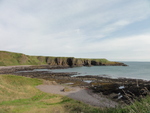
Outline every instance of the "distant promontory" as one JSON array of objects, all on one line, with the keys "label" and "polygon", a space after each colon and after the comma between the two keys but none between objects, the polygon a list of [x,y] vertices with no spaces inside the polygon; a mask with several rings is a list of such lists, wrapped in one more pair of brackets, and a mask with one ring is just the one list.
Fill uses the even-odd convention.
[{"label": "distant promontory", "polygon": [[42,65],[59,66],[69,67],[86,66],[93,66],[91,65],[98,66],[126,66],[126,64],[120,62],[116,62],[110,61],[106,59],[92,59],[82,58],[66,57],[60,57],[44,56],[31,56],[20,53],[9,52],[5,51],[0,51],[0,66],[6,66],[23,65]]}]

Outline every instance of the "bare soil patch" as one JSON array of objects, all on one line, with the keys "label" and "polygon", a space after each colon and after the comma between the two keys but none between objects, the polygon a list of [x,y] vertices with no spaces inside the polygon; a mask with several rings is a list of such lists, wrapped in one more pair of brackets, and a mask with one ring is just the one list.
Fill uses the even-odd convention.
[{"label": "bare soil patch", "polygon": [[[117,103],[111,100],[100,96],[94,93],[89,89],[82,88],[78,87],[74,87],[63,85],[58,85],[60,84],[55,85],[51,84],[52,85],[39,85],[35,87],[42,91],[48,93],[57,94],[67,96],[73,99],[78,100],[91,105],[93,106],[102,107],[114,107],[118,105]],[[68,91],[63,91],[66,87],[71,90]]]}]

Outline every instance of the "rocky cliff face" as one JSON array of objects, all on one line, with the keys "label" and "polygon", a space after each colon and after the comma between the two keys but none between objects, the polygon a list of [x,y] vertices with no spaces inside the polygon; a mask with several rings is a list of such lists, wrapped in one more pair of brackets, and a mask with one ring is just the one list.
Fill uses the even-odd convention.
[{"label": "rocky cliff face", "polygon": [[109,61],[106,59],[85,59],[81,58],[67,57],[52,57],[36,56],[31,56],[23,54],[18,53],[14,53],[10,52],[0,51],[0,66],[17,65],[42,65],[59,66],[68,66],[72,67],[81,66],[89,66],[94,65],[99,66],[104,65],[108,66],[106,65],[113,65],[111,66],[115,65],[116,67],[116,65],[121,66],[125,66],[125,64],[117,62],[113,62]]},{"label": "rocky cliff face", "polygon": [[85,59],[70,57],[46,57],[45,60],[46,64],[53,66],[57,66],[55,65],[62,66],[68,66],[72,67],[83,66],[93,66],[91,65],[98,66],[108,66],[106,65],[115,66],[126,66],[125,64],[118,62],[112,62],[105,59]]}]

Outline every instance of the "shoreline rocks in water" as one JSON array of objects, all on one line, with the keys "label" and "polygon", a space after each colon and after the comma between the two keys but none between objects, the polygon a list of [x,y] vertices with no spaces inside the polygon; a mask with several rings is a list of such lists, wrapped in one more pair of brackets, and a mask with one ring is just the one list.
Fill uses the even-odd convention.
[{"label": "shoreline rocks in water", "polygon": [[43,65],[38,66],[28,65],[20,65],[18,66],[0,66],[0,74],[6,74],[13,73],[19,71],[27,71],[37,69],[59,69],[70,68],[67,66],[57,66]]}]

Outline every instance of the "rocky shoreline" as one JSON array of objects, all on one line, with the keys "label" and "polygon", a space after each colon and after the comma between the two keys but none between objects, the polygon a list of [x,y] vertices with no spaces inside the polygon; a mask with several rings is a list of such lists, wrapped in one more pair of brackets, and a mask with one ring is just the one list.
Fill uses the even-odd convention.
[{"label": "rocky shoreline", "polygon": [[134,100],[140,99],[148,95],[149,95],[150,85],[150,81],[143,80],[139,79],[133,79],[123,78],[113,79],[108,77],[102,76],[91,76],[93,75],[81,76],[73,77],[71,76],[77,74],[75,73],[57,73],[45,71],[33,71],[31,70],[38,69],[58,69],[69,68],[66,66],[67,67],[61,66],[57,66],[44,65],[40,66],[3,66],[0,67],[0,74],[13,74],[18,76],[22,76],[34,78],[38,78],[56,82],[60,84],[67,84],[71,86],[79,86],[79,87],[91,89],[93,92],[100,96],[104,96],[117,102],[123,104],[129,104],[133,102],[134,102]]},{"label": "rocky shoreline", "polygon": [[9,74],[14,73],[18,71],[27,71],[37,69],[60,69],[69,68],[69,66],[57,66],[43,65],[36,66],[30,65],[19,65],[17,66],[0,66],[0,74]]}]

